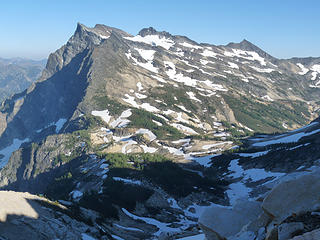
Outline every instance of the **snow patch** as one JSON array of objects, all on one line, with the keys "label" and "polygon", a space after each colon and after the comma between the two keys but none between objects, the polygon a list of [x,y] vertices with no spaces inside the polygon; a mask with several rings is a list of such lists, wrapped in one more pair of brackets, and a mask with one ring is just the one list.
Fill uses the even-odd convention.
[{"label": "snow patch", "polygon": [[191,100],[194,100],[200,102],[202,101],[200,100],[197,98],[196,98],[194,93],[192,92],[186,92],[186,93],[189,97]]},{"label": "snow patch", "polygon": [[127,184],[140,185],[142,185],[142,182],[138,180],[125,179],[120,177],[113,177],[113,180],[116,181],[121,181]]},{"label": "snow patch", "polygon": [[312,72],[311,75],[312,75],[311,80],[314,80],[312,81],[316,80],[317,76],[318,73],[316,72]]},{"label": "snow patch", "polygon": [[254,158],[259,157],[265,155],[270,151],[269,150],[265,151],[252,153],[238,153],[239,156],[244,157],[249,157]]},{"label": "snow patch", "polygon": [[94,116],[97,116],[103,118],[101,119],[107,123],[109,123],[109,122],[111,118],[111,116],[108,110],[105,110],[101,111],[93,111],[90,113]]},{"label": "snow patch", "polygon": [[212,160],[213,155],[207,155],[209,156],[195,157],[191,157],[191,161],[192,160],[196,162],[205,167],[210,167],[211,165],[210,163]]},{"label": "snow patch", "polygon": [[165,66],[171,68],[167,70],[166,73],[170,79],[171,79],[177,82],[182,83],[188,86],[195,87],[197,84],[197,80],[191,78],[187,76],[185,76],[181,73],[177,74],[176,72],[176,68],[174,64],[173,63],[168,61],[164,61]]},{"label": "snow patch", "polygon": [[127,150],[127,147],[131,145],[137,144],[137,142],[131,139],[127,140],[129,141],[125,141],[127,142],[122,148],[122,153],[124,154],[132,152],[131,151],[131,149]]},{"label": "snow patch", "polygon": [[134,133],[137,134],[147,134],[149,137],[150,141],[152,141],[156,139],[157,138],[155,134],[154,134],[148,129],[142,129],[142,128],[138,130]]},{"label": "snow patch", "polygon": [[207,81],[202,81],[202,83],[203,83],[214,90],[218,91],[222,91],[224,92],[228,91],[223,85],[219,84],[215,84],[210,81],[211,80],[205,80]]},{"label": "snow patch", "polygon": [[188,134],[194,135],[198,135],[198,133],[191,128],[183,125],[182,124],[172,123],[171,125],[179,130]]},{"label": "snow patch", "polygon": [[73,199],[77,199],[82,197],[83,196],[83,192],[82,192],[78,190],[72,190],[74,191],[70,192],[70,194]]},{"label": "snow patch", "polygon": [[311,69],[313,72],[311,73],[312,75],[311,81],[312,79],[313,81],[316,80],[318,73],[320,73],[320,64],[316,64],[312,66]]},{"label": "snow patch", "polygon": [[200,62],[202,65],[206,65],[210,62],[209,61],[201,59],[200,58]]},{"label": "snow patch", "polygon": [[122,113],[117,119],[110,123],[110,126],[113,128],[117,128],[115,127],[121,128],[127,126],[130,122],[131,121],[125,118],[127,118],[131,116],[132,114],[131,109],[129,109],[122,112]]},{"label": "snow patch", "polygon": [[138,87],[138,91],[142,91],[143,89],[142,83],[140,82],[139,82],[135,85]]},{"label": "snow patch", "polygon": [[135,96],[139,99],[143,99],[147,98],[147,96],[143,94],[137,93],[135,93]]},{"label": "snow patch", "polygon": [[158,237],[159,237],[162,232],[171,233],[169,232],[176,233],[181,231],[181,229],[180,229],[168,227],[170,224],[171,223],[164,223],[152,218],[144,217],[140,217],[133,214],[126,210],[127,209],[122,208],[122,211],[128,216],[135,220],[140,220],[145,222],[145,223],[153,225],[157,227],[158,229],[159,230],[155,233],[153,234]]},{"label": "snow patch", "polygon": [[228,63],[230,67],[235,69],[239,69],[239,66],[237,64],[230,62],[228,62]]},{"label": "snow patch", "polygon": [[232,49],[232,52],[225,51],[224,54],[225,56],[230,57],[235,57],[242,58],[246,59],[250,61],[257,61],[263,66],[267,65],[266,64],[266,62],[264,58],[262,57],[257,53],[253,51],[246,51],[238,49]]},{"label": "snow patch", "polygon": [[59,133],[63,126],[67,121],[67,119],[62,118],[60,119],[55,123],[56,127],[56,133]]},{"label": "snow patch", "polygon": [[204,145],[203,144],[202,149],[207,150],[213,147],[214,147],[226,144],[232,144],[232,142],[230,141],[226,142],[221,142],[213,144]]},{"label": "snow patch", "polygon": [[273,102],[274,100],[268,95],[264,95],[266,96],[262,96],[261,98],[267,101]]},{"label": "snow patch", "polygon": [[22,144],[31,140],[29,138],[23,139],[25,140],[20,140],[16,138],[12,141],[14,142],[9,146],[1,150],[0,151],[0,156],[4,155],[2,156],[4,157],[0,158],[0,168],[2,168],[6,165],[10,158],[13,152],[19,149]]},{"label": "snow patch", "polygon": [[217,54],[217,53],[214,52],[207,49],[206,49],[201,53],[199,53],[203,56],[208,57],[212,57],[216,58]]},{"label": "snow patch", "polygon": [[154,57],[154,53],[157,51],[152,50],[148,50],[136,48],[133,49],[137,50],[141,57],[147,61],[153,61]]},{"label": "snow patch", "polygon": [[183,105],[175,105],[178,107],[182,110],[186,112],[191,113],[191,111],[186,109]]},{"label": "snow patch", "polygon": [[[260,142],[255,142],[257,143],[252,144],[252,146],[258,147],[270,145],[284,143],[298,142],[301,138],[315,134],[319,132],[320,132],[320,129],[318,129],[307,133],[303,132],[300,132],[290,135],[283,136],[273,140],[269,140]],[[291,133],[293,133],[292,131]]]},{"label": "snow patch", "polygon": [[271,73],[272,71],[276,71],[275,70],[270,68],[266,68],[264,69],[253,66],[250,66],[251,68],[258,72],[265,73]]},{"label": "snow patch", "polygon": [[159,46],[164,48],[168,50],[174,45],[174,41],[173,41],[170,39],[163,37],[158,36],[160,35],[148,35],[143,37],[139,35],[132,37],[123,37],[128,40],[137,42],[141,42],[154,46]]},{"label": "snow patch", "polygon": [[152,112],[156,112],[160,111],[160,110],[153,106],[152,106],[148,103],[144,103],[139,106],[147,111]]},{"label": "snow patch", "polygon": [[128,95],[130,94],[125,94],[125,97],[127,98],[122,98],[123,100],[124,101],[130,104],[134,107],[137,108],[141,108],[147,110],[145,111],[154,112],[159,112],[160,110],[153,106],[152,106],[148,103],[143,103],[140,105],[135,101],[135,97]]},{"label": "snow patch", "polygon": [[[145,63],[139,62],[136,58],[132,56],[130,49],[129,49],[128,53],[125,53],[125,54],[127,58],[132,60],[134,61],[134,65],[137,65],[146,69],[152,72],[157,73],[158,73],[158,68],[154,67],[152,63],[153,63],[153,58],[152,56],[152,60],[147,60],[147,62]],[[146,57],[149,54],[145,54]],[[147,51],[146,49],[145,51]]]},{"label": "snow patch", "polygon": [[303,65],[304,64],[299,63],[295,64],[301,68],[301,72],[298,72],[299,75],[304,75],[310,70]]},{"label": "snow patch", "polygon": [[143,230],[137,228],[129,227],[125,227],[121,225],[114,223],[113,225],[117,227],[122,229],[131,231],[144,232]]},{"label": "snow patch", "polygon": [[196,45],[185,42],[181,43],[178,43],[181,45],[188,48],[198,49],[202,49],[203,47]]},{"label": "snow patch", "polygon": [[155,120],[152,120],[152,123],[153,121],[156,125],[160,126],[164,125],[163,124]]},{"label": "snow patch", "polygon": [[196,235],[182,238],[178,239],[180,240],[204,240],[205,238],[205,234],[200,234]]},{"label": "snow patch", "polygon": [[123,100],[124,101],[130,104],[134,107],[139,108],[139,106],[135,100],[135,97],[128,95],[130,94],[125,94],[125,97],[127,98],[122,98]]},{"label": "snow patch", "polygon": [[113,239],[114,238],[116,240],[126,240],[116,235],[111,235]]},{"label": "snow patch", "polygon": [[140,145],[140,146],[144,151],[144,153],[153,153],[157,151],[158,149],[153,147],[149,147],[145,145]]},{"label": "snow patch", "polygon": [[82,240],[96,240],[96,239],[92,237],[85,233],[82,233],[81,236],[82,236]]},{"label": "snow patch", "polygon": [[167,83],[167,80],[166,82],[163,78],[156,76],[152,75],[153,78],[162,83]]},{"label": "snow patch", "polygon": [[271,177],[276,178],[270,181],[272,181],[286,174],[282,173],[268,172],[263,169],[250,169],[244,170],[239,164],[239,159],[231,160],[228,170],[232,172],[232,173],[228,175],[234,178],[240,178],[242,179],[237,182],[233,183],[229,185],[229,190],[226,191],[227,194],[229,198],[231,206],[232,205],[234,205],[237,200],[241,198],[250,198],[249,195],[251,191],[251,189],[245,185],[246,182],[251,181],[255,182],[264,179]]}]

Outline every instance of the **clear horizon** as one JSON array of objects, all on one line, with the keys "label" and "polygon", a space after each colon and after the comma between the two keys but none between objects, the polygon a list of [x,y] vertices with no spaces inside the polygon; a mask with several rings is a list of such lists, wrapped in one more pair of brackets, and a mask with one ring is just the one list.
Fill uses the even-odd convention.
[{"label": "clear horizon", "polygon": [[80,22],[89,27],[99,24],[103,24],[121,29],[135,36],[143,28],[152,26],[159,31],[166,31],[174,35],[184,35],[197,42],[204,42],[216,45],[225,45],[231,42],[239,42],[246,39],[273,56],[279,58],[306,57],[320,57],[320,34],[317,30],[320,22],[320,16],[317,12],[320,8],[320,1],[292,1],[286,0],[280,1],[272,0],[264,2],[251,0],[222,2],[218,1],[200,0],[195,3],[191,1],[176,1],[172,2],[165,0],[153,3],[145,0],[135,1],[124,0],[119,3],[109,2],[100,0],[86,1],[82,0],[76,1],[71,0],[66,2],[59,0],[53,2],[36,0],[26,5],[24,1],[17,0],[1,3],[2,12],[0,16],[0,26],[2,30],[2,35],[0,41],[0,58],[7,58],[19,57],[39,60],[45,58],[65,44],[75,31],[77,22]]}]

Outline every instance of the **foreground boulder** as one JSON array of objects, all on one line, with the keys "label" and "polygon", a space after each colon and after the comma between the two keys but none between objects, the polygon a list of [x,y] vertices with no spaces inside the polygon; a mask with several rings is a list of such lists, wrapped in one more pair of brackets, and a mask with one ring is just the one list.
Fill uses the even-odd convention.
[{"label": "foreground boulder", "polygon": [[35,210],[31,205],[34,200],[43,200],[39,197],[28,193],[24,193],[9,191],[0,191],[0,222],[4,222],[7,220],[7,216],[14,215],[18,216],[22,216],[31,218],[36,219],[40,216],[38,214]]},{"label": "foreground boulder", "polygon": [[258,218],[262,211],[261,207],[261,203],[257,202],[239,200],[232,209],[219,206],[215,206],[205,211],[199,219],[199,225],[206,235],[207,239],[224,239],[234,235],[241,231],[243,227],[252,221]]},{"label": "foreground boulder", "polygon": [[320,232],[319,228],[320,220],[319,205],[320,207],[320,178],[319,169],[313,169],[313,172],[307,172],[290,174],[282,178],[276,186],[267,194],[262,203],[253,201],[245,200],[238,201],[233,208],[215,206],[203,213],[199,220],[199,224],[206,236],[207,240],[220,240],[224,239],[233,240],[293,240],[307,240],[320,239]]},{"label": "foreground boulder", "polygon": [[320,238],[320,229],[315,229],[317,230],[314,230],[310,232],[304,234],[300,236],[297,236],[291,239],[292,240],[319,240]]},{"label": "foreground boulder", "polygon": [[0,239],[12,239],[16,240],[33,239],[95,239],[90,236],[94,236],[97,232],[93,228],[82,222],[76,220],[65,214],[66,208],[60,204],[51,202],[44,198],[27,193],[22,193],[10,191],[0,191]]},{"label": "foreground boulder", "polygon": [[294,214],[298,214],[302,212],[309,211],[315,209],[320,202],[320,176],[318,171],[313,173],[312,173],[298,177],[298,178],[282,182],[278,185],[274,187],[271,191],[266,197],[263,202],[262,207],[265,212],[269,214],[279,223],[286,219],[288,217]]}]

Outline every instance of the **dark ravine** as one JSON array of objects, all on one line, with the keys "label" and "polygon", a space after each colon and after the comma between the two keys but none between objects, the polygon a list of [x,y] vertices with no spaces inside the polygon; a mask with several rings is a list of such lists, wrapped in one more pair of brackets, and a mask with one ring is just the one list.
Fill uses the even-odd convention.
[{"label": "dark ravine", "polygon": [[[0,185],[2,189],[43,194],[48,198],[70,204],[80,210],[83,222],[97,214],[97,218],[91,219],[90,235],[98,239],[112,239],[112,235],[127,239],[171,239],[199,233],[198,218],[206,207],[216,204],[233,205],[237,197],[234,187],[238,185],[249,191],[244,197],[253,198],[261,196],[271,189],[265,184],[286,174],[296,172],[302,165],[306,168],[316,165],[319,138],[317,121],[299,133],[306,136],[297,142],[287,142],[276,145],[267,142],[279,139],[282,135],[252,136],[256,134],[281,132],[287,138],[296,132],[283,133],[305,125],[318,117],[320,91],[318,89],[320,58],[290,59],[276,59],[246,40],[224,46],[197,43],[183,36],[176,36],[150,28],[142,29],[136,37],[118,29],[101,25],[89,28],[79,23],[74,34],[65,45],[50,55],[42,76],[25,91],[6,100],[0,110],[0,152],[3,156],[1,162],[9,161],[0,171]],[[268,177],[254,180],[250,174],[255,171],[268,172]],[[224,153],[210,160],[211,154]],[[244,175],[237,175],[240,168]]]}]

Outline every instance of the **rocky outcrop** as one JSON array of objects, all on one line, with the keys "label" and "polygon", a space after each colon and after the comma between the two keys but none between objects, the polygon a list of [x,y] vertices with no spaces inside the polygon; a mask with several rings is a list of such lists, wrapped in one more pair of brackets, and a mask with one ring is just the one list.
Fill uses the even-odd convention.
[{"label": "rocky outcrop", "polygon": [[[320,198],[318,191],[320,184],[319,169],[313,170],[315,171],[289,175],[283,178],[266,196],[262,202],[241,201],[240,208],[237,202],[232,209],[228,208],[214,207],[203,213],[199,220],[199,224],[206,236],[208,240],[233,239],[237,239],[282,240],[287,240],[293,237],[312,230],[318,226],[319,219],[316,217],[312,220],[313,216],[318,216],[317,212],[310,214],[310,212],[319,210]],[[318,230],[317,232],[307,233],[301,236],[292,239],[317,239]]]},{"label": "rocky outcrop", "polygon": [[320,239],[320,229],[315,229],[317,230],[314,230],[310,232],[304,234],[300,236],[297,236],[291,239],[292,240],[316,240]]},{"label": "rocky outcrop", "polygon": [[44,198],[26,193],[7,191],[0,191],[0,199],[1,203],[0,208],[0,239],[13,239],[17,240],[30,239],[85,239],[86,235],[90,240],[90,235],[94,236],[98,234],[98,231],[84,223],[71,218],[63,212],[67,210],[63,205],[51,202]]},{"label": "rocky outcrop", "polygon": [[[199,220],[199,224],[200,226],[206,234],[208,239],[222,239],[227,238],[236,234],[241,231],[242,227],[257,219],[261,212],[261,203],[255,202],[248,202],[243,200],[239,200],[232,209],[219,206],[215,206],[209,209],[202,214]],[[243,213],[246,213],[244,218]]]},{"label": "rocky outcrop", "polygon": [[304,212],[313,210],[319,206],[320,202],[320,192],[317,190],[320,189],[320,176],[318,171],[310,174],[299,176],[295,179],[284,181],[278,185],[274,187],[271,191],[266,197],[263,202],[262,207],[266,213],[272,216],[273,220],[279,223],[287,218],[292,215],[297,214]]}]

